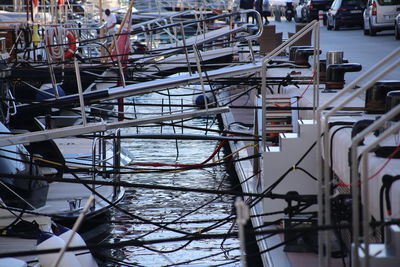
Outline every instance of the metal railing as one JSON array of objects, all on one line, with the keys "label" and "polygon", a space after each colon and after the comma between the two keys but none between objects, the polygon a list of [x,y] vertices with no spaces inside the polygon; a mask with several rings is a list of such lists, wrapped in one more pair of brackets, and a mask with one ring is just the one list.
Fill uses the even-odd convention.
[{"label": "metal railing", "polygon": [[[252,41],[260,37],[262,33],[263,28],[262,27],[262,19],[260,14],[254,10],[244,10],[237,13],[240,13],[238,14],[256,13],[257,25],[259,25],[259,29],[256,34],[244,37],[244,39],[248,42],[252,56],[252,58],[254,58],[252,46]],[[199,74],[203,72],[202,71],[200,57],[201,56],[200,51],[198,48],[198,44],[193,44],[193,49],[195,56],[197,70]],[[199,80],[201,87],[204,96],[206,96],[205,85],[202,75],[199,75]],[[209,104],[207,100],[207,97],[205,97],[205,108],[207,109],[209,108]],[[189,73],[190,71],[190,63],[188,64],[189,68]],[[186,55],[188,58],[187,51],[185,49]]]},{"label": "metal railing", "polygon": [[[98,33],[101,29],[105,27],[105,24],[97,25],[93,26],[80,24],[69,25],[61,24],[43,24],[39,30],[40,41],[37,47],[33,46],[24,48],[20,48],[14,45],[9,54],[15,55],[15,60],[17,61],[21,60],[25,61],[28,59],[32,62],[36,62],[40,63],[49,58],[53,58],[51,51],[49,56],[45,50],[53,50],[54,49],[64,51],[69,51],[67,48],[74,44],[79,48],[79,52],[85,59],[86,63],[90,63],[92,59],[97,59],[96,63],[98,63],[98,59],[101,55],[100,48],[105,45],[106,38],[101,39]],[[70,42],[71,41],[66,42],[66,35],[72,32],[75,39],[77,40]],[[57,58],[52,62],[55,64],[59,61],[64,64],[64,60]],[[52,37],[62,41],[54,44],[52,38]],[[17,41],[21,36],[24,30],[22,27],[19,36],[18,34]],[[56,37],[51,35],[50,31],[56,31]],[[76,49],[74,53],[78,52]]]},{"label": "metal railing", "polygon": [[[327,162],[330,156],[329,138],[327,138],[329,134],[329,118],[346,106],[350,101],[359,96],[393,69],[400,65],[400,57],[396,61],[396,56],[400,56],[400,47],[388,55],[369,70],[358,78],[349,84],[329,101],[317,109],[316,114],[316,119],[318,136],[323,135],[323,143],[319,137],[317,140],[317,157],[318,191],[318,201],[319,205],[318,212],[318,225],[331,225],[330,203],[331,195],[331,182],[329,178],[330,167]],[[353,143],[351,149],[351,158],[353,159],[351,169],[352,188],[353,224],[353,240],[355,249],[360,248],[360,240],[359,231],[360,213],[358,208],[360,204],[358,183],[359,181],[357,156],[357,145],[361,139],[361,134],[365,134],[369,132],[377,126],[371,125],[353,139]],[[319,266],[330,266],[330,259],[331,245],[329,241],[329,232],[325,231],[324,233],[319,235],[319,248],[321,252],[325,246],[325,254],[319,253]],[[394,61],[388,67],[381,71],[360,88],[354,91],[354,87],[372,74],[380,68],[391,62],[389,61]],[[383,116],[378,124],[381,125],[382,121],[386,121],[391,118],[391,112]],[[342,97],[349,92],[354,92],[343,100]],[[335,106],[324,114],[323,113],[335,103]],[[358,254],[355,253],[355,262],[358,263]],[[363,239],[365,245],[368,246],[368,240]],[[337,104],[338,99],[342,101]],[[368,224],[368,219],[364,217],[367,222]]]},{"label": "metal railing", "polygon": [[[368,167],[368,154],[380,144],[384,140],[389,136],[395,133],[399,133],[400,127],[400,122],[397,123],[380,134],[376,140],[364,148],[360,156],[361,160],[361,174],[360,179],[355,179],[352,175],[352,188],[359,187],[359,183],[361,183],[362,189],[362,200],[363,198],[362,212],[363,220],[362,225],[359,219],[361,217],[360,214],[359,209],[357,209],[358,214],[353,215],[358,218],[358,221],[353,220],[353,231],[359,231],[358,237],[357,244],[355,243],[352,260],[355,265],[369,267],[370,265],[369,240],[370,233],[371,231],[369,222],[370,214],[369,188],[368,184],[369,180]],[[352,170],[358,170],[357,147],[360,141],[368,134],[373,132],[400,113],[400,105],[398,105],[390,111],[354,137],[352,141],[352,155],[351,153]],[[358,249],[364,250],[365,259],[362,265],[360,263]],[[361,197],[355,193],[359,193],[353,189],[352,194],[353,199],[358,199]],[[362,242],[364,246],[359,245]]]},{"label": "metal railing", "polygon": [[115,173],[114,171],[113,181],[118,185],[114,186],[114,191],[113,196],[114,200],[117,199],[120,192],[120,185],[119,187],[121,175],[120,173],[121,161],[121,142],[120,135],[121,137],[120,129],[117,129],[114,135],[113,142],[113,166]]},{"label": "metal railing", "polygon": [[[100,133],[100,136],[94,138],[92,144],[92,180],[96,182],[96,178],[98,175],[97,170],[102,169],[103,173],[102,177],[110,177],[107,172],[110,167],[113,171],[112,180],[117,183],[113,187],[113,200],[117,199],[120,192],[120,188],[119,184],[120,180],[121,152],[120,129],[116,129],[116,131],[110,134],[112,142],[112,155],[109,157],[107,157],[107,152],[109,149],[107,145],[108,144],[107,140],[109,137],[104,132]],[[96,184],[92,184],[92,191],[95,192],[96,188]],[[93,201],[93,210],[95,207],[96,202]]]},{"label": "metal railing", "polygon": [[[234,46],[236,42],[232,42],[232,35],[241,32],[246,32],[249,28],[245,25],[222,32],[214,35],[206,36],[204,31],[203,39],[196,40],[195,43],[191,42],[189,43],[185,33],[184,27],[217,19],[231,19],[239,14],[244,14],[252,12],[256,13],[257,23],[258,27],[256,33],[248,32],[248,35],[240,37],[236,40],[244,40],[248,42],[251,48],[251,41],[260,37],[262,33],[262,19],[259,13],[254,10],[244,10],[239,12],[219,15],[204,19],[194,20],[174,23],[146,30],[146,26],[142,25],[143,31],[147,36],[146,41],[151,44],[155,42],[153,39],[157,31],[162,31],[167,32],[171,40],[176,42],[159,48],[161,49],[150,51],[141,59],[137,59],[139,63],[153,62],[154,58],[162,56],[176,55],[180,50],[185,54],[188,65],[188,72],[192,74],[189,57],[189,52],[193,52],[197,65],[199,74],[203,71],[199,67],[197,55],[199,55],[197,48],[201,45],[204,51],[207,46],[206,43],[211,43],[222,39],[227,40],[230,46]],[[177,36],[181,33],[181,39]],[[173,33],[173,37],[171,32],[171,30]]]},{"label": "metal railing", "polygon": [[208,9],[225,10],[230,9],[234,4],[234,0],[220,0],[209,2],[208,2],[204,0],[164,0],[162,1],[156,1],[156,5],[158,12],[162,12],[168,8],[172,8],[173,11],[179,11],[190,8],[190,9],[203,10],[204,10],[206,6]]},{"label": "metal railing", "polygon": [[[95,12],[96,8],[94,4],[85,3],[83,13],[76,10],[82,10],[82,5],[75,4],[55,5],[38,5],[38,17],[34,19],[34,23],[38,23],[42,24],[53,23],[57,21],[67,23],[77,19],[77,15],[83,23],[90,24],[94,24],[96,16],[94,14],[98,14],[98,11]],[[24,12],[23,16],[26,18],[27,5],[22,4],[22,0],[21,3],[17,3],[14,5],[0,5],[0,10],[10,11],[15,12]],[[27,18],[30,20],[32,18]]]},{"label": "metal railing", "polygon": [[261,85],[262,107],[262,127],[261,131],[262,135],[262,151],[265,151],[266,143],[266,104],[267,84],[266,80],[267,74],[267,66],[270,61],[274,58],[282,53],[287,48],[311,31],[313,32],[314,53],[313,60],[313,72],[315,72],[313,84],[313,106],[315,110],[318,105],[319,100],[318,96],[319,82],[319,58],[320,44],[319,40],[320,34],[320,27],[318,21],[312,21],[295,34],[285,42],[280,45],[270,52],[262,59],[261,74]]},{"label": "metal railing", "polygon": [[[207,18],[201,18],[188,21],[184,21],[176,22],[175,20],[177,16],[176,15],[171,17],[171,23],[162,26],[158,25],[161,21],[155,20],[156,23],[146,24],[142,25],[142,30],[135,30],[135,34],[146,33],[146,41],[151,44],[155,42],[154,37],[160,32],[165,32],[176,42],[175,46],[181,47],[185,42],[186,36],[184,28],[187,27],[216,20],[220,20],[225,19],[229,22],[236,16],[239,14],[244,14],[248,13],[253,12],[257,14],[257,25],[259,26],[257,32],[244,37],[247,40],[252,40],[256,39],[261,35],[262,31],[262,20],[260,15],[254,10],[245,10],[235,13],[231,13],[219,15]],[[205,43],[215,41],[216,38],[220,38],[224,36],[230,36],[238,32],[246,31],[247,27],[242,26],[235,29],[232,29],[220,35],[196,42],[197,45],[201,45]],[[187,46],[191,47],[192,43]],[[153,25],[158,27],[150,27]],[[179,34],[181,34],[181,38],[179,38]],[[201,33],[204,35],[205,31]],[[184,12],[179,14],[185,14]],[[173,53],[177,53],[174,50]]]},{"label": "metal railing", "polygon": [[2,59],[6,59],[2,57],[6,56],[8,57],[8,55],[6,45],[6,38],[2,37],[0,39],[0,55]]}]

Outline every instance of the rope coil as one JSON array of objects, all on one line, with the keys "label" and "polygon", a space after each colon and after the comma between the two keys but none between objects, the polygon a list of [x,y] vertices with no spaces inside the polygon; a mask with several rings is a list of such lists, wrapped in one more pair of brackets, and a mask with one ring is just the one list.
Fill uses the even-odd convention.
[{"label": "rope coil", "polygon": [[[46,44],[47,48],[48,46],[50,56],[55,60],[61,60],[68,59],[72,58],[74,54],[77,49],[76,38],[76,34],[71,30],[67,30],[63,27],[51,27],[46,30],[46,39],[45,37]],[[67,38],[67,43],[64,42]]]}]

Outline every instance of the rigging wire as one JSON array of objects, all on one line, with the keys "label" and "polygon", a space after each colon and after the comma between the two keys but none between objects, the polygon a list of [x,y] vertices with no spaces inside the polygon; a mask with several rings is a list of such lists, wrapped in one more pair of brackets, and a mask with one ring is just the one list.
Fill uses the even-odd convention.
[{"label": "rigging wire", "polygon": [[[219,195],[213,199],[205,203],[198,207],[194,210],[190,211],[187,213],[174,220],[173,222],[179,220],[180,220],[197,211],[205,207],[223,196],[222,194],[220,195]],[[223,222],[227,222],[231,219],[231,215],[227,217],[219,220],[214,224],[212,226],[208,226],[206,230],[210,229],[215,228],[216,225],[218,225]],[[149,234],[156,231],[156,230],[149,232],[144,235],[140,236],[140,238],[141,238],[148,235]],[[240,188],[241,184],[238,184],[234,186],[233,189],[238,188]],[[216,188],[219,189],[222,185],[222,183],[224,179],[222,179],[218,187]],[[249,180],[251,178],[250,176]]]},{"label": "rigging wire", "polygon": [[[87,189],[100,198],[107,203],[107,204],[121,212],[131,217],[132,218],[147,222],[150,224],[154,225],[163,229],[182,234],[189,234],[187,232],[165,226],[161,224],[155,223],[154,224],[151,220],[145,219],[130,212],[125,209],[122,208],[115,203],[114,203],[106,198],[95,190],[94,190],[89,186],[86,184],[82,183]],[[83,181],[75,174],[73,174],[76,180],[81,181]]]}]

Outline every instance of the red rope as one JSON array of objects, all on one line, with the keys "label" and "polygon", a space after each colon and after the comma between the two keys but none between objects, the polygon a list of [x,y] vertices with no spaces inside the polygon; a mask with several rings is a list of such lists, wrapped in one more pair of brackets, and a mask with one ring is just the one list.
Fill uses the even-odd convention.
[{"label": "red rope", "polygon": [[[400,149],[400,144],[399,144],[394,151],[390,154],[388,158],[385,162],[374,174],[367,178],[368,181],[371,180],[377,176],[388,164],[394,157],[396,154]],[[337,185],[343,187],[350,187],[351,185],[352,184],[347,184],[343,182],[338,182]],[[362,182],[359,182],[359,184],[362,184]]]},{"label": "red rope", "polygon": [[291,103],[287,104],[283,106],[282,106],[278,104],[273,104],[277,107],[280,108],[284,108],[289,107],[297,102],[302,98],[303,98],[304,95],[309,88],[312,83],[313,83],[315,76],[316,72],[314,70],[314,72],[311,79],[309,83],[305,89],[300,96],[296,100]]},{"label": "red rope", "polygon": [[210,161],[222,148],[225,145],[226,141],[221,141],[218,146],[208,158],[202,162],[197,164],[178,164],[158,163],[131,163],[128,165],[133,166],[139,166],[158,167],[194,167],[203,165]]}]

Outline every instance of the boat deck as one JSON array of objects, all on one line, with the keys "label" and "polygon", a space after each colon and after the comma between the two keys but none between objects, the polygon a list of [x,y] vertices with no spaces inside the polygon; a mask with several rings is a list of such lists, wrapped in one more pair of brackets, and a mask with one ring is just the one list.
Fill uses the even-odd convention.
[{"label": "boat deck", "polygon": [[[45,206],[37,210],[46,214],[51,214],[64,215],[68,217],[71,214],[76,215],[76,213],[82,210],[87,200],[90,196],[92,194],[90,190],[83,185],[78,183],[76,184],[57,182],[52,182],[49,187],[48,198]],[[93,189],[95,189],[98,194],[109,200],[112,200],[113,192],[113,186],[97,186]],[[98,196],[95,196],[95,200],[96,206],[95,210],[100,210],[110,205]],[[80,177],[80,179],[92,179],[89,177]],[[105,181],[97,177],[96,180]],[[71,204],[76,202],[76,207],[74,207],[75,204]]]},{"label": "boat deck", "polygon": [[[241,106],[245,108],[231,108],[230,112],[222,114],[222,118],[225,129],[230,131],[241,132],[248,134],[253,134],[255,122],[255,109],[250,107],[257,106],[256,90],[252,90],[244,94],[247,89],[245,86],[239,86],[234,89],[230,88],[217,96],[221,105],[228,103],[233,106]],[[318,254],[310,252],[284,252],[284,246],[280,246],[264,254],[262,258],[264,262],[264,266],[318,266]],[[254,160],[245,160],[236,162],[235,167],[244,192],[260,193],[265,189],[262,177],[254,176]],[[277,98],[289,98],[304,95],[298,102],[299,106],[304,107],[312,107],[313,101],[313,86],[302,82],[298,87],[291,85],[281,88],[280,94],[269,95],[266,97],[270,99]],[[253,155],[257,152],[250,142],[245,142],[241,141],[235,142],[231,141],[229,144],[232,151],[237,151],[246,146],[248,147],[238,153],[238,158],[244,158]],[[258,243],[261,252],[284,242],[284,235],[274,235],[268,238],[260,237]],[[254,228],[261,227],[260,230],[272,230],[281,228],[281,225],[275,225],[262,227],[269,219],[258,217],[252,218],[252,223]],[[284,77],[293,71],[293,68],[274,68],[267,71],[269,77]],[[266,212],[263,206],[266,202],[261,201],[254,206],[251,210],[251,215],[258,215]],[[313,73],[308,69],[299,69],[298,77],[306,80],[311,78]],[[312,111],[299,111],[299,117],[306,119],[312,118]],[[363,102],[359,99],[352,102],[350,105],[355,106],[362,106]],[[342,264],[342,258],[338,259],[332,259],[334,264]],[[320,103],[324,103],[326,99],[321,91]],[[268,148],[274,150],[273,146]],[[272,89],[277,90],[277,86]],[[251,201],[250,198],[245,201]],[[330,92],[326,94],[332,95]],[[348,258],[344,259],[348,262]]]}]

